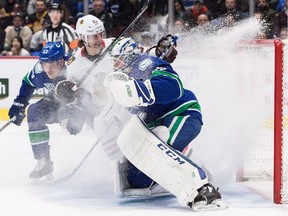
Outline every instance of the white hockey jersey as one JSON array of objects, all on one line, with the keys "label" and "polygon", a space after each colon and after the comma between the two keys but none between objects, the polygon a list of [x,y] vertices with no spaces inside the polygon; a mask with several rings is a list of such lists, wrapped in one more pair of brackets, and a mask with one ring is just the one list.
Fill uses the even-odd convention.
[{"label": "white hockey jersey", "polygon": [[[123,127],[123,124],[127,122],[130,117],[130,113],[122,106],[116,102],[108,89],[103,84],[106,74],[113,72],[112,63],[108,53],[98,64],[79,87],[84,89],[93,95],[92,102],[92,107],[89,107],[89,112],[93,108],[94,118],[94,123],[93,127],[95,133],[98,138],[101,137],[101,143],[108,157],[112,160],[119,160],[123,155],[117,145],[116,140]],[[84,52],[84,48],[83,48],[76,51],[74,55],[70,59],[67,64],[67,79],[77,84],[94,62],[88,59]],[[112,38],[103,40],[103,47],[102,54],[112,42]],[[103,134],[107,127],[109,127],[108,133],[107,131],[103,137]]]},{"label": "white hockey jersey", "polygon": [[[102,60],[98,62],[98,65],[94,69],[79,87],[84,89],[89,92],[93,95],[93,104],[95,104],[95,116],[99,115],[101,111],[99,107],[103,107],[107,102],[110,97],[111,97],[109,91],[103,86],[103,82],[105,77],[108,73],[112,72],[112,65],[108,54]],[[85,55],[84,48],[81,48],[76,51],[70,59],[67,64],[67,79],[77,84],[78,84],[81,79],[87,72],[92,65],[95,60],[91,60]],[[107,39],[103,39],[103,47],[102,54],[112,42],[112,38]]]}]

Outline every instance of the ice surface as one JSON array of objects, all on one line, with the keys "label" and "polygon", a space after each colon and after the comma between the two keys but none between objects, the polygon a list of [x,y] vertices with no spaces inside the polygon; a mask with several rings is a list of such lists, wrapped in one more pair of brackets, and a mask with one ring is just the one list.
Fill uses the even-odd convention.
[{"label": "ice surface", "polygon": [[[115,197],[113,193],[112,172],[109,161],[106,157],[101,145],[97,146],[93,152],[76,175],[68,181],[59,185],[49,186],[32,186],[28,177],[29,173],[35,165],[28,139],[27,128],[26,122],[20,127],[11,125],[0,133],[0,168],[1,172],[0,183],[0,215],[18,216],[23,214],[32,216],[45,215],[62,215],[72,216],[93,215],[124,215],[149,214],[154,215],[158,214],[171,215],[179,214],[183,215],[190,214],[195,214],[188,208],[180,206],[175,197],[169,196],[158,198],[125,198]],[[212,212],[206,212],[205,215],[221,215],[226,216],[247,214],[264,216],[267,215],[287,216],[288,205],[277,205],[272,203],[272,186],[271,182],[258,182],[248,184],[240,183],[231,180],[219,186],[224,200],[229,206],[227,210]],[[88,129],[76,136],[70,135],[58,125],[51,125],[51,156],[55,165],[55,177],[65,175],[73,170],[89,149],[96,139],[92,131]]]}]

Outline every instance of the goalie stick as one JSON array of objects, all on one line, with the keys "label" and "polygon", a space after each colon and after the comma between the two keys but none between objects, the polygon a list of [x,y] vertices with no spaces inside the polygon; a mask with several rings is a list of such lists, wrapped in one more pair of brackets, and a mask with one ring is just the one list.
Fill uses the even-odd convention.
[{"label": "goalie stick", "polygon": [[110,127],[110,124],[109,124],[102,134],[92,146],[81,161],[80,162],[73,170],[72,172],[64,176],[55,179],[49,180],[49,179],[34,181],[36,182],[32,182],[32,185],[54,185],[59,184],[65,182],[73,177],[79,170],[92,152],[99,143]]},{"label": "goalie stick", "polygon": [[0,133],[2,131],[7,127],[14,121],[16,120],[16,116],[12,116],[14,117],[12,118],[7,122],[0,128]]},{"label": "goalie stick", "polygon": [[78,89],[85,80],[91,73],[93,70],[99,63],[107,54],[113,46],[117,43],[119,39],[125,35],[138,20],[146,10],[148,8],[150,0],[146,0],[142,7],[140,11],[130,24],[124,29],[122,31],[113,41],[104,51],[93,63],[86,73],[84,73],[78,83],[73,86],[72,90],[75,91]]}]

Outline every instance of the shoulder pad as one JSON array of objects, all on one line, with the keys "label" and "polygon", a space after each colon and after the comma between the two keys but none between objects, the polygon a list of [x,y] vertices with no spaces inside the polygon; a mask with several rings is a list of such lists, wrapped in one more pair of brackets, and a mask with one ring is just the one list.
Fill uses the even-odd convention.
[{"label": "shoulder pad", "polygon": [[41,63],[38,61],[31,72],[35,74],[39,74],[43,72],[43,69]]}]

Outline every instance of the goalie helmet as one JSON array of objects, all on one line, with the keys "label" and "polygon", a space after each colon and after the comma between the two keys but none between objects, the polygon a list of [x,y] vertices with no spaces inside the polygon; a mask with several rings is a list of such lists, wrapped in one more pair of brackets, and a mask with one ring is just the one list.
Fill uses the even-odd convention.
[{"label": "goalie helmet", "polygon": [[76,25],[76,29],[75,31],[78,38],[86,43],[88,43],[88,36],[91,35],[101,34],[102,38],[106,37],[105,36],[105,29],[102,21],[96,17],[92,15],[87,15],[78,19]]},{"label": "goalie helmet", "polygon": [[128,74],[131,70],[131,68],[136,59],[141,53],[141,49],[139,48],[134,40],[130,38],[120,38],[117,43],[113,46],[110,52],[110,56],[112,60],[113,66],[113,70],[116,71],[121,71]]},{"label": "goalie helmet", "polygon": [[64,59],[65,54],[64,49],[61,43],[59,42],[47,42],[40,52],[39,57],[40,62],[51,62],[60,61],[63,57]]}]

